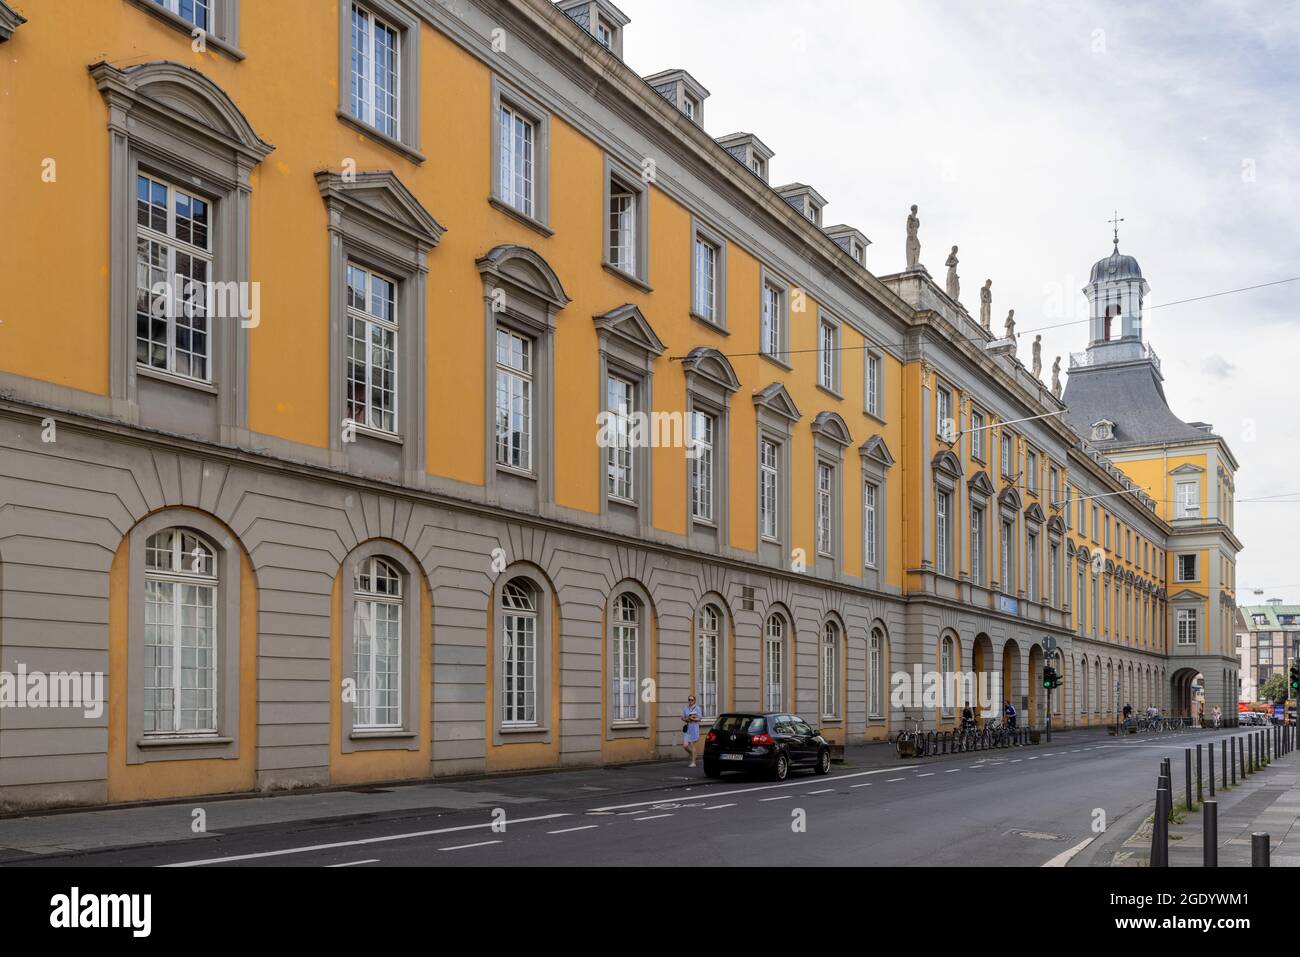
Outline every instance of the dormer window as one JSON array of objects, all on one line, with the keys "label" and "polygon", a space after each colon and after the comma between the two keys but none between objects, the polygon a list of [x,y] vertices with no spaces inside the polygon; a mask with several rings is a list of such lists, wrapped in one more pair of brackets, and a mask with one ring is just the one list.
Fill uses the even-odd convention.
[{"label": "dormer window", "polygon": [[595,38],[597,42],[618,57],[622,58],[622,28],[630,22],[628,17],[608,0],[559,0],[558,7],[571,19]]},{"label": "dormer window", "polygon": [[1114,423],[1104,419],[1092,424],[1092,441],[1109,441],[1113,439],[1113,431]]},{"label": "dormer window", "polygon": [[861,243],[856,240],[851,240],[849,250],[851,257],[860,264],[865,265],[865,248]]},{"label": "dormer window", "polygon": [[717,138],[716,142],[751,172],[766,183],[768,179],[768,162],[773,155],[773,151],[754,134],[740,132]]},{"label": "dormer window", "polygon": [[694,97],[687,95],[683,99],[683,104],[682,109],[684,114],[693,121],[698,122],[697,118],[700,104]]},{"label": "dormer window", "polygon": [[751,156],[749,163],[749,167],[754,173],[762,178],[766,179],[766,164],[762,159],[756,156]]},{"label": "dormer window", "polygon": [[820,227],[822,223],[822,210],[827,201],[813,188],[804,184],[795,183],[776,188],[777,193],[791,206],[797,210],[811,222]]},{"label": "dormer window", "polygon": [[598,17],[594,33],[598,42],[608,49],[612,49],[614,32],[607,22]]},{"label": "dormer window", "polygon": [[710,92],[685,70],[676,69],[662,72],[646,77],[645,81],[659,94],[696,125],[703,126],[703,104]]}]

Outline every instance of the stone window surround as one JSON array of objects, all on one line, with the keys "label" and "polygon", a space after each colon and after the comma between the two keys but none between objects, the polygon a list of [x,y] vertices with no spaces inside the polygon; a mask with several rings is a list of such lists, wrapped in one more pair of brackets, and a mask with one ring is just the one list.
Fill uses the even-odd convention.
[{"label": "stone window surround", "polygon": [[889,500],[888,473],[895,462],[881,435],[869,436],[859,448],[859,453],[864,497],[866,484],[876,486],[876,501],[875,505],[876,521],[875,537],[876,547],[876,560],[874,565],[867,564],[865,550],[866,519],[865,502],[862,511],[863,569],[862,587],[878,590],[882,589],[884,572],[888,562],[889,534],[888,530]]},{"label": "stone window surround", "polygon": [[[887,721],[889,685],[887,678],[890,669],[888,632],[882,622],[877,619],[871,622],[867,630],[866,661],[865,669],[866,677],[866,694],[865,709],[867,713],[867,723],[879,722],[883,723]],[[871,641],[879,631],[880,647],[880,674],[873,674],[871,668]],[[876,713],[871,712],[872,682],[877,682],[878,700],[880,707]]]},{"label": "stone window surround", "polygon": [[761,706],[767,711],[768,668],[767,647],[770,640],[767,631],[768,622],[775,616],[782,622],[781,655],[782,674],[781,699],[777,711],[786,710],[792,700],[793,655],[794,637],[793,619],[785,605],[780,602],[773,602],[762,619],[761,632],[760,688]]},{"label": "stone window surround", "polygon": [[[496,579],[491,593],[490,642],[490,655],[493,662],[493,713],[489,716],[493,745],[524,743],[551,743],[554,735],[551,726],[551,704],[554,692],[552,659],[554,644],[553,624],[554,592],[548,578],[537,568],[529,563],[518,562],[506,568]],[[535,702],[536,726],[503,728],[503,705],[504,683],[502,664],[504,611],[501,602],[504,585],[518,578],[524,579],[532,589],[536,605],[536,697]]]},{"label": "stone window surround", "polygon": [[[887,410],[885,380],[886,373],[885,354],[881,349],[875,347],[868,338],[865,342],[863,369],[863,385],[864,389],[863,414],[883,424],[887,423]],[[868,372],[870,359],[875,359],[877,364],[876,398],[876,411],[870,411],[870,390]]]},{"label": "stone window surround", "polygon": [[[821,623],[817,632],[817,703],[816,714],[821,726],[839,727],[845,723],[846,701],[846,668],[847,630],[843,621],[837,612],[829,612]],[[824,671],[825,637],[828,626],[835,627],[835,668],[837,679],[835,713],[831,716],[824,713],[823,687]],[[814,723],[813,728],[820,727]]]},{"label": "stone window surround", "polygon": [[[1192,582],[1196,582],[1200,580],[1199,567],[1199,553],[1195,552],[1190,552],[1186,553],[1176,553],[1175,558],[1175,576],[1174,581],[1177,583]],[[1181,574],[1182,564],[1181,558],[1188,557],[1192,558],[1193,573],[1192,577],[1185,577]]]},{"label": "stone window surround", "polygon": [[998,530],[998,559],[996,567],[1000,580],[1002,569],[1002,542],[1006,534],[1008,523],[1011,528],[1009,569],[1011,582],[999,580],[998,585],[1001,593],[1009,596],[1016,595],[1020,579],[1019,566],[1021,527],[1018,495],[1013,500],[1004,493],[998,496],[997,506]]},{"label": "stone window surround", "polygon": [[[645,292],[651,292],[649,271],[650,211],[650,186],[631,168],[606,153],[603,162],[603,195],[601,229],[601,264],[606,270]],[[635,196],[634,209],[634,228],[636,251],[635,271],[631,273],[614,265],[609,258],[610,205],[614,181]]]},{"label": "stone window surround", "polygon": [[[818,389],[842,400],[842,360],[843,333],[841,320],[833,314],[819,305],[818,309],[817,336],[817,364],[815,384]],[[823,326],[829,326],[833,331],[831,360],[832,364],[831,381],[829,386],[822,384],[822,374],[821,335]]]},{"label": "stone window surround", "polygon": [[[220,52],[236,62],[244,60],[247,56],[239,47],[240,0],[209,0],[210,14],[209,29],[203,31],[205,45]],[[199,28],[154,0],[127,0],[132,4],[148,13],[163,23],[192,39]]]},{"label": "stone window surround", "polygon": [[[995,494],[986,472],[981,471],[967,481],[967,506],[971,513],[967,520],[973,517],[978,509],[981,522],[982,568],[976,573],[974,552],[968,555],[969,567],[969,577],[975,584],[986,588],[990,586],[993,577],[990,573],[990,560],[994,555],[989,546],[991,542],[997,544],[991,534],[990,517],[995,511],[990,506]],[[973,538],[968,533],[967,550],[973,548]],[[998,551],[998,568],[1000,572],[1000,551]]]},{"label": "stone window surround", "polygon": [[618,596],[629,594],[637,601],[639,609],[638,644],[638,687],[636,691],[638,704],[638,717],[633,721],[616,721],[612,716],[612,707],[606,722],[606,739],[649,738],[651,734],[650,706],[641,699],[642,683],[648,678],[655,679],[652,666],[654,662],[652,624],[655,618],[649,593],[636,581],[627,579],[618,583],[610,592],[605,611],[605,643],[607,664],[604,670],[604,698],[612,703],[612,682],[614,661],[614,607]]},{"label": "stone window surround", "polygon": [[[426,158],[420,150],[420,67],[419,60],[421,19],[408,11],[399,0],[339,0],[339,104],[337,116],[344,124],[386,147],[395,151],[414,164],[422,164]],[[398,103],[399,136],[393,137],[355,116],[351,113],[351,10],[354,3],[358,6],[385,21],[399,32],[398,49],[399,76]]]},{"label": "stone window surround", "polygon": [[[966,520],[962,515],[960,485],[963,477],[959,461],[951,451],[938,452],[932,462],[935,525],[935,574],[954,579],[962,578],[960,544],[963,539],[961,523]],[[947,518],[947,540],[945,547],[948,567],[946,571],[940,571],[937,564],[938,549],[938,496],[941,492],[948,494],[950,506]]]},{"label": "stone window surround", "polygon": [[[444,229],[424,210],[392,171],[358,172],[349,178],[323,169],[314,176],[327,211],[327,228],[329,235],[330,396],[329,407],[330,460],[335,467],[346,469],[363,443],[343,441],[342,423],[347,416],[347,269],[350,262],[382,273],[397,283],[397,431],[395,435],[356,424],[354,437],[400,445],[404,478],[409,482],[423,476],[425,457],[424,415],[426,387],[425,337],[427,325],[427,257],[443,236]],[[404,205],[411,214],[411,223],[403,223],[362,201],[372,189]]]},{"label": "stone window surround", "polygon": [[782,274],[764,264],[760,264],[760,303],[759,326],[761,336],[763,301],[766,289],[770,286],[780,291],[782,304],[781,325],[777,342],[782,355],[774,356],[764,351],[765,343],[760,342],[759,353],[766,360],[775,364],[788,372],[794,370],[789,360],[789,336],[792,317],[792,304],[791,285],[788,279]]},{"label": "stone window surround", "polygon": [[[485,325],[484,382],[485,421],[484,472],[489,501],[499,499],[499,472],[537,482],[538,509],[554,501],[554,460],[552,439],[554,435],[554,336],[557,326],[557,313],[571,302],[554,271],[544,259],[528,247],[506,245],[495,247],[476,262],[484,283],[484,321]],[[530,338],[533,344],[532,469],[526,472],[496,462],[495,404],[496,332],[498,325]],[[514,264],[524,262],[537,274],[537,283],[523,279]]]},{"label": "stone window surround", "polygon": [[397,545],[384,539],[373,539],[357,546],[347,557],[341,566],[342,608],[340,625],[341,643],[340,653],[341,677],[355,680],[355,581],[358,568],[367,559],[378,557],[384,559],[399,571],[402,585],[401,666],[401,691],[400,728],[354,730],[354,701],[343,699],[340,726],[340,746],[343,753],[376,750],[419,750],[423,723],[421,673],[425,630],[422,618],[422,591],[423,569]]},{"label": "stone window surround", "polygon": [[[772,383],[778,388],[768,396],[767,390],[760,390],[753,397],[757,422],[755,451],[756,527],[758,531],[758,552],[762,560],[765,551],[774,553],[775,565],[788,569],[792,513],[791,477],[793,429],[800,416],[782,385]],[[762,534],[761,510],[761,471],[758,458],[761,454],[761,442],[765,437],[778,446],[778,537],[774,540],[765,538]]]},{"label": "stone window surround", "polygon": [[[550,112],[542,104],[525,94],[520,89],[494,73],[491,82],[491,98],[490,129],[491,143],[489,180],[490,186],[488,201],[492,207],[547,237],[554,235],[550,217]],[[500,111],[503,103],[523,115],[534,124],[533,165],[533,190],[534,212],[530,215],[514,207],[502,196],[500,188]]]},{"label": "stone window surround", "polygon": [[[691,283],[690,316],[713,330],[726,334],[728,329],[727,314],[727,259],[728,243],[724,233],[692,213],[691,222],[691,238],[689,247]],[[710,320],[695,311],[696,292],[700,279],[696,270],[697,264],[695,249],[697,240],[703,240],[716,248],[717,256],[714,296],[715,300],[715,318]]]},{"label": "stone window surround", "polygon": [[[109,389],[114,416],[130,424],[140,424],[139,374],[169,385],[215,396],[217,422],[222,443],[239,444],[247,437],[247,332],[240,320],[213,320],[210,330],[210,383],[195,382],[139,366],[136,360],[135,307],[136,177],[141,170],[184,185],[213,203],[214,248],[211,282],[249,282],[251,172],[275,147],[259,138],[232,100],[204,74],[172,62],[156,61],[121,69],[100,60],[88,68],[108,106],[110,141],[110,236],[115,237],[110,250],[110,346]],[[225,129],[181,112],[147,92],[154,84],[189,95],[219,117]]]},{"label": "stone window surround", "polygon": [[[159,761],[207,759],[237,759],[240,755],[241,683],[241,547],[226,528],[203,512],[184,507],[159,510],[141,520],[128,534],[127,689],[126,760],[128,765]],[[214,638],[217,732],[212,735],[179,734],[146,736],[143,730],[143,697],[146,575],[145,544],[151,535],[168,528],[187,528],[202,534],[215,549],[214,564],[218,584],[214,608],[216,619]]]},{"label": "stone window surround", "polygon": [[[810,423],[813,436],[812,475],[813,505],[813,540],[815,564],[820,567],[824,562],[829,564],[829,577],[838,578],[841,573],[844,550],[844,517],[843,513],[844,451],[852,440],[843,421],[835,412],[822,412]],[[831,552],[822,552],[818,544],[816,515],[818,490],[818,468],[822,465],[830,465],[832,478],[831,501]]]},{"label": "stone window surround", "polygon": [[693,461],[689,456],[685,456],[687,494],[685,503],[688,537],[694,537],[696,525],[716,529],[717,548],[720,552],[729,541],[729,499],[726,493],[730,479],[730,399],[740,384],[728,360],[718,350],[710,348],[696,348],[681,362],[686,381],[687,415],[684,428],[686,439],[691,437],[693,413],[697,410],[711,415],[714,420],[712,490],[712,520],[701,519],[692,514],[690,493]]},{"label": "stone window surround", "polygon": [[[703,595],[691,620],[690,672],[691,678],[690,692],[697,694],[697,703],[700,707],[702,719],[716,718],[730,708],[729,699],[728,669],[732,629],[732,619],[729,607],[719,593],[712,591]],[[716,697],[718,709],[717,714],[711,715],[704,712],[701,677],[698,673],[700,632],[699,627],[700,616],[706,606],[713,606],[718,614],[718,647],[716,653],[717,682]]]}]

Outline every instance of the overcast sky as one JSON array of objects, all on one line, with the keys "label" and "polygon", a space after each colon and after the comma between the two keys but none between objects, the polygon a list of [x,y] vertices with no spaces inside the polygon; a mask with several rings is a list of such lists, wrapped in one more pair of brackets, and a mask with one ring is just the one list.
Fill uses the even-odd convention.
[{"label": "overcast sky", "polygon": [[[625,34],[625,60],[642,75],[681,66],[710,90],[704,122],[711,135],[753,131],[773,149],[772,183],[808,182],[828,199],[824,222],[857,225],[872,241],[867,266],[878,275],[903,269],[906,214],[911,203],[920,205],[922,260],[941,283],[948,248],[958,243],[963,302],[976,315],[983,279],[993,278],[995,326],[1014,307],[1025,358],[1035,329],[1086,316],[1085,285],[1092,263],[1111,252],[1111,211],[1120,210],[1120,250],[1137,257],[1151,289],[1150,306],[1300,275],[1300,0],[1211,0],[1159,3],[1010,0],[615,0],[632,21]],[[1181,419],[1211,422],[1239,460],[1238,499],[1296,492],[1296,503],[1238,503],[1236,529],[1245,546],[1238,567],[1238,602],[1259,603],[1270,596],[1300,602],[1300,566],[1295,531],[1300,525],[1300,332],[1295,308],[1300,282],[1146,312],[1144,334],[1161,357],[1167,398]],[[1087,345],[1083,323],[1042,331],[1044,366]]]}]

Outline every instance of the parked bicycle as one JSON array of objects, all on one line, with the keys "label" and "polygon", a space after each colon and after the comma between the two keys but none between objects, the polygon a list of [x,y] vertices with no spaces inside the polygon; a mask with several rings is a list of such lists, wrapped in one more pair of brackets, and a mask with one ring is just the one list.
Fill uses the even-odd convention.
[{"label": "parked bicycle", "polygon": [[898,732],[895,741],[897,752],[900,757],[923,757],[927,752],[927,737],[922,728],[919,720],[906,717],[905,711],[904,724],[910,724],[910,727],[905,727]]}]

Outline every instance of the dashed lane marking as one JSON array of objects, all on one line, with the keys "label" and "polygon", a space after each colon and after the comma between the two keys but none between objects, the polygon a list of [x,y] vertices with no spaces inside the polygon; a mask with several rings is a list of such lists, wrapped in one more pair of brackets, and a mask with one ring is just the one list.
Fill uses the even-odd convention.
[{"label": "dashed lane marking", "polygon": [[379,859],[368,859],[357,861],[330,865],[326,865],[327,867],[334,868],[346,867],[379,862]]},{"label": "dashed lane marking", "polygon": [[921,778],[930,776],[934,776],[935,772],[926,772],[928,773],[919,774],[918,777],[922,777]]},{"label": "dashed lane marking", "polygon": [[823,789],[811,792],[805,792],[809,795],[815,795],[827,793],[831,793],[834,789],[829,787],[828,789]]},{"label": "dashed lane marking", "polygon": [[734,803],[727,803],[729,804],[724,804],[704,807],[707,812],[708,811],[738,806]]},{"label": "dashed lane marking", "polygon": [[648,821],[657,819],[671,817],[675,815],[668,813],[666,814],[652,815],[652,816],[636,818],[636,822]]},{"label": "dashed lane marking", "polygon": [[901,777],[894,778],[888,779],[887,778],[886,783],[891,783],[905,780],[905,778]]},{"label": "dashed lane marking", "polygon": [[851,785],[850,788],[857,788],[869,786],[872,786],[873,782],[864,782],[857,784]]},{"label": "dashed lane marking", "polygon": [[584,826],[580,826],[563,829],[548,831],[547,833],[551,835],[556,835],[591,829],[600,827],[598,825],[588,825]]},{"label": "dashed lane marking", "polygon": [[765,798],[760,799],[760,802],[776,801],[781,800],[789,799],[793,797],[793,795],[785,795],[781,796],[777,796]]},{"label": "dashed lane marking", "polygon": [[453,851],[503,843],[499,840],[494,840],[454,846],[439,848],[440,851]]},{"label": "dashed lane marking", "polygon": [[956,773],[960,771],[962,769],[958,768],[954,768],[956,769],[950,769],[945,771],[944,773]]}]

